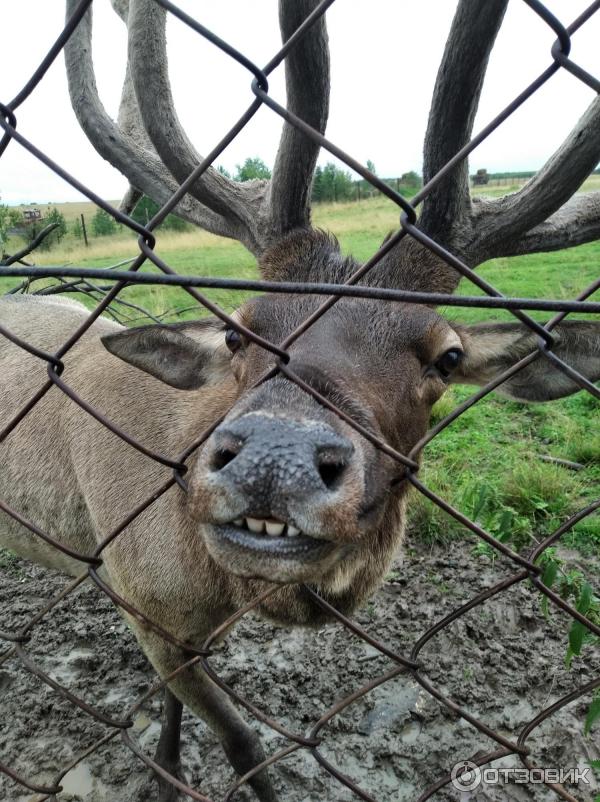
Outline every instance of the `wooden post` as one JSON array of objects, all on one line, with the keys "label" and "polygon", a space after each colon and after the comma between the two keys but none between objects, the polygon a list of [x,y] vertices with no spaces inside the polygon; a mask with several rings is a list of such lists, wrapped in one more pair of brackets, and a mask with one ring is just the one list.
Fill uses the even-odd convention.
[{"label": "wooden post", "polygon": [[85,245],[87,248],[89,244],[88,241],[84,215],[82,212],[81,214],[81,218],[82,228]]},{"label": "wooden post", "polygon": [[357,182],[357,199],[359,203],[361,200],[361,191],[360,182]]}]

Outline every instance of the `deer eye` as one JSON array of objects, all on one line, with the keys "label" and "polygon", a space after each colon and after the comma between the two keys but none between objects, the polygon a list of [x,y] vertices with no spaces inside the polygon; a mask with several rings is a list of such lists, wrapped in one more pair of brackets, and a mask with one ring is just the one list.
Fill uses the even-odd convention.
[{"label": "deer eye", "polygon": [[464,354],[461,350],[454,348],[447,351],[435,364],[435,366],[439,372],[444,378],[448,378],[453,371],[457,368]]},{"label": "deer eye", "polygon": [[239,350],[242,344],[242,338],[240,334],[237,330],[233,329],[227,329],[225,335],[225,342],[228,349],[233,353]]}]

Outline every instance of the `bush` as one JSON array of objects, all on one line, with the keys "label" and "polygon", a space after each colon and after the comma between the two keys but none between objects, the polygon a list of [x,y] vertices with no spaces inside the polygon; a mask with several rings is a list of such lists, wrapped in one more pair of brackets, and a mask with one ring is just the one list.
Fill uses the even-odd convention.
[{"label": "bush", "polygon": [[0,204],[0,256],[8,236],[8,230],[22,223],[22,218],[20,214],[16,209],[12,209],[6,205]]},{"label": "bush", "polygon": [[[142,225],[147,225],[161,207],[150,198],[144,195],[136,205],[131,215],[134,220]],[[184,231],[194,228],[191,224],[174,214],[169,214],[161,225],[162,230]]]},{"label": "bush", "polygon": [[92,219],[92,230],[96,236],[106,236],[111,235],[117,232],[117,225],[113,217],[104,210],[100,208],[98,208]]},{"label": "bush", "polygon": [[43,219],[33,221],[28,223],[23,220],[20,215],[14,220],[13,227],[17,229],[18,233],[29,243],[33,242],[43,229],[52,224],[56,224],[56,228],[51,233],[47,235],[37,247],[40,251],[47,251],[54,245],[58,244],[67,232],[67,224],[63,214],[55,207],[49,211]]},{"label": "bush", "polygon": [[67,232],[67,225],[63,214],[55,207],[47,214],[43,224],[44,227],[51,224],[56,224],[57,226],[43,241],[39,247],[43,250],[49,250],[53,245],[58,244]]}]

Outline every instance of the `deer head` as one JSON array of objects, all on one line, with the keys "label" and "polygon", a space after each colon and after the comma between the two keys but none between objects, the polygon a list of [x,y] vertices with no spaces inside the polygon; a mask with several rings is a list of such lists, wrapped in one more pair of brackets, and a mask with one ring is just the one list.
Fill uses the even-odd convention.
[{"label": "deer head", "polygon": [[[386,564],[401,535],[405,469],[333,410],[325,407],[293,381],[280,374],[261,382],[275,363],[273,355],[215,317],[173,326],[151,326],[110,335],[102,340],[111,353],[179,389],[193,390],[212,384],[216,393],[223,379],[236,383],[238,399],[203,447],[190,475],[190,504],[210,553],[222,566],[240,575],[287,583],[311,581],[327,591],[344,592],[374,554],[384,555]],[[453,382],[480,384],[488,382],[536,349],[538,335],[520,323],[461,326],[448,322],[432,308],[361,299],[342,299],[289,347],[291,371],[344,415],[401,454],[409,455],[427,430],[432,406]],[[333,237],[318,231],[299,231],[288,236],[264,255],[260,266],[265,277],[284,281],[342,282],[359,266],[343,258]],[[320,301],[302,296],[266,295],[247,301],[233,317],[256,335],[279,345],[318,307]],[[539,401],[565,396],[580,387],[541,356],[501,385],[500,392],[520,400]],[[560,326],[554,352],[593,381],[600,378],[600,324],[577,322]]]}]

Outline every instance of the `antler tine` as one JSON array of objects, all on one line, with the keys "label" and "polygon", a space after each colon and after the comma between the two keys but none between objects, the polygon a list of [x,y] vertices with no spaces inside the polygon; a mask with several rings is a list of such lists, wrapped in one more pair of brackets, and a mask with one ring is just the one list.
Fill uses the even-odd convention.
[{"label": "antler tine", "polygon": [[[146,132],[162,161],[178,182],[182,183],[202,160],[202,156],[197,152],[180,123],[175,110],[169,77],[166,47],[166,10],[152,0],[131,0],[128,21],[128,58],[139,111]],[[191,195],[221,217],[229,226],[232,235],[239,239],[254,252],[260,252],[262,245],[255,236],[255,220],[265,195],[265,186],[252,183],[240,184],[222,176],[214,167],[209,167],[190,189]]]},{"label": "antler tine", "polygon": [[[98,153],[128,178],[131,184],[159,203],[165,203],[177,188],[177,183],[158,157],[156,153],[140,146],[139,142],[126,135],[107,113],[98,94],[91,52],[92,14],[89,10],[65,46],[65,59],[71,102],[79,123]],[[214,233],[226,236],[235,236],[222,218],[188,195],[178,205],[177,212],[181,217]],[[66,15],[71,16],[77,4],[76,0],[66,0]]]},{"label": "antler tine", "polygon": [[[274,237],[295,229],[310,225],[310,201],[311,181],[319,151],[319,146],[297,129],[285,123],[283,129],[274,168],[270,196],[271,217]],[[321,133],[325,131],[329,112],[330,66],[329,48],[325,17],[322,16],[291,51],[285,61],[287,100],[287,108]],[[294,32],[318,4],[319,0],[279,0],[279,12],[282,41],[287,41]]]},{"label": "antler tine", "polygon": [[474,206],[473,229],[479,233],[473,247],[480,255],[479,259],[535,251],[554,249],[590,241],[597,238],[600,225],[600,192],[571,197],[600,162],[600,97],[596,97],[565,140],[532,179],[519,192],[494,200],[483,199]]},{"label": "antler tine", "polygon": [[[469,142],[491,51],[505,14],[508,0],[460,0],[455,14],[438,72],[432,100],[424,146],[424,182],[428,181]],[[460,221],[469,209],[469,182],[468,161],[464,159],[429,193],[424,203],[419,227],[432,237],[444,239],[450,236],[456,220]]]},{"label": "antler tine", "polygon": [[[508,0],[460,0],[453,21],[437,76],[430,112],[424,147],[424,181],[429,181],[469,142],[491,51],[504,17]],[[471,234],[471,210],[468,161],[464,159],[445,176],[426,196],[418,226],[429,236],[458,255],[465,255],[464,247]],[[407,237],[388,253],[370,280],[378,284],[420,290],[453,292],[462,277],[458,272],[414,240]]]}]

